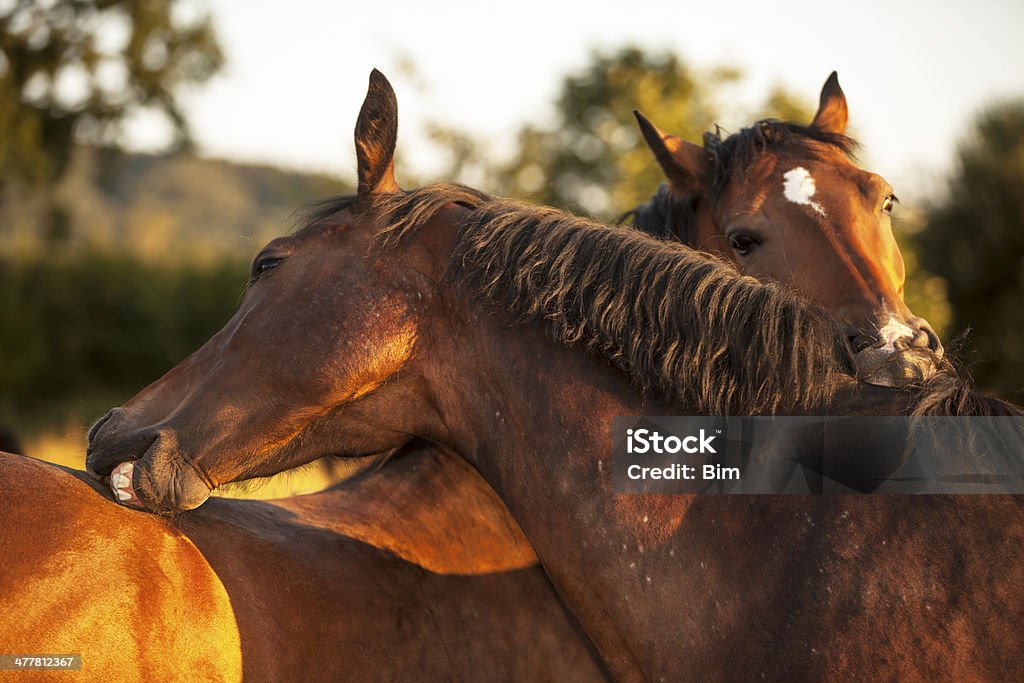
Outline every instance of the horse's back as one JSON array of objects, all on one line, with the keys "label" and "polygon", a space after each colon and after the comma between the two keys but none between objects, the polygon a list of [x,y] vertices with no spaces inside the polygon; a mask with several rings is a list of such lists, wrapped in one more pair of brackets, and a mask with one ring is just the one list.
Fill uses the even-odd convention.
[{"label": "horse's back", "polygon": [[[181,529],[195,542],[224,581],[233,600],[243,641],[247,672],[252,664],[262,672],[305,670],[305,680],[594,681],[604,677],[585,638],[557,596],[520,531],[480,476],[462,463],[425,448],[395,459],[369,478],[345,482],[321,493],[274,501],[212,500],[180,519]],[[274,615],[278,630],[259,625],[268,613]],[[464,543],[477,548],[480,558],[470,558]],[[282,632],[304,635],[282,641]],[[419,543],[412,536],[417,528],[425,538]],[[454,549],[449,558],[439,556],[447,548]],[[443,495],[457,490],[459,497]]]},{"label": "horse's back", "polygon": [[0,651],[11,653],[80,653],[86,680],[241,680],[242,666],[239,634],[225,587],[193,544],[161,519],[115,505],[82,479],[48,464],[18,456],[0,455],[0,614]]},{"label": "horse's back", "polygon": [[511,553],[516,562],[504,571],[492,567],[465,573],[439,571],[392,553],[390,541],[382,547],[323,526],[323,515],[353,516],[348,510],[370,504],[378,491],[344,490],[310,496],[302,504],[214,499],[173,522],[116,505],[99,485],[78,474],[21,456],[0,456],[0,613],[19,616],[0,623],[0,652],[83,654],[83,680],[235,680],[243,677],[262,681],[485,680],[593,681],[604,677],[587,643],[536,563],[521,567],[522,549]]}]

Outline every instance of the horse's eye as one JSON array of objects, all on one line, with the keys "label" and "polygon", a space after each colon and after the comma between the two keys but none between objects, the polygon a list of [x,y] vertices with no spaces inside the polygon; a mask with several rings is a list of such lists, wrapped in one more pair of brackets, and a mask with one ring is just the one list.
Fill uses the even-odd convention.
[{"label": "horse's eye", "polygon": [[740,256],[746,256],[752,250],[760,244],[759,240],[749,235],[741,233],[737,233],[729,236],[728,241],[731,248]]},{"label": "horse's eye", "polygon": [[274,269],[284,260],[282,257],[268,256],[258,257],[253,264],[249,282],[255,282],[261,276]]},{"label": "horse's eye", "polygon": [[882,206],[882,211],[888,214],[891,214],[896,205],[899,201],[895,195],[889,194],[884,200]]}]

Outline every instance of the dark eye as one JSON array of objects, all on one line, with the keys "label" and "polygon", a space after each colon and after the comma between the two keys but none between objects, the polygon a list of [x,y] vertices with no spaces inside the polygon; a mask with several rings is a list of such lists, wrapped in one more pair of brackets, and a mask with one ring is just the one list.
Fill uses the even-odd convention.
[{"label": "dark eye", "polygon": [[255,282],[260,277],[278,266],[284,260],[282,257],[270,256],[259,256],[254,262],[250,277],[250,282]]},{"label": "dark eye", "polygon": [[750,235],[742,233],[736,233],[728,236],[728,241],[731,248],[740,256],[745,256],[761,243],[758,239]]},{"label": "dark eye", "polygon": [[898,198],[894,195],[890,193],[884,200],[881,208],[884,213],[891,214],[895,206],[899,202]]}]

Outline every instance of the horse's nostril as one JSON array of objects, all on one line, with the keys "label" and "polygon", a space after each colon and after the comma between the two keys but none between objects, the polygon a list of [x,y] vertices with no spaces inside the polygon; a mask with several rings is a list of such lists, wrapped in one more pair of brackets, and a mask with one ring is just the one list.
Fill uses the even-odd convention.
[{"label": "horse's nostril", "polygon": [[926,348],[930,350],[940,357],[942,354],[942,345],[937,335],[926,321],[921,318],[916,321],[914,337],[909,341],[912,348]]},{"label": "horse's nostril", "polygon": [[936,333],[929,327],[925,329],[928,341],[928,346],[935,354],[938,358],[942,357],[944,350],[940,340]]},{"label": "horse's nostril", "polygon": [[122,409],[118,408],[113,408],[96,422],[93,425],[88,432],[87,437],[87,444],[91,445],[99,431]]}]

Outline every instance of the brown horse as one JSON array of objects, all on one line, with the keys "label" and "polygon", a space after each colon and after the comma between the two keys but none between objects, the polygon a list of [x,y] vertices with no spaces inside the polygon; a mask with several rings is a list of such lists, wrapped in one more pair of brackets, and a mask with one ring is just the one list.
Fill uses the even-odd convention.
[{"label": "brown horse", "polygon": [[[856,358],[860,375],[871,383],[897,385],[926,378],[936,370],[930,353],[918,353],[923,347],[941,355],[942,345],[927,321],[913,314],[903,301],[905,274],[903,259],[893,234],[890,216],[897,202],[891,186],[882,177],[859,168],[850,157],[855,143],[845,135],[848,113],[846,98],[833,71],[821,91],[819,109],[809,126],[766,119],[723,139],[720,131],[705,133],[703,148],[661,131],[636,111],[641,131],[669,181],[648,202],[629,213],[636,227],[656,235],[673,237],[693,247],[721,255],[757,279],[780,281],[830,310],[848,325],[849,335],[859,353]],[[893,353],[903,361],[893,363]]]},{"label": "brown horse", "polygon": [[462,186],[435,186],[402,193],[392,177],[397,118],[393,91],[376,71],[356,129],[359,194],[323,204],[299,233],[273,241],[254,261],[252,283],[235,317],[198,352],[93,427],[87,463],[95,477],[110,476],[127,504],[165,513],[195,507],[220,483],[273,473],[328,454],[354,456],[385,451],[419,437],[459,454],[483,474],[520,523],[552,581],[618,680],[1015,678],[1024,674],[1018,624],[1024,616],[1024,514],[1014,497],[814,497],[614,496],[610,494],[610,420],[617,415],[809,412],[896,414],[1021,413],[1012,406],[976,395],[952,377],[940,374],[913,392],[857,385],[843,328],[835,319],[777,286],[740,276],[716,260],[628,229],[594,225],[558,212],[496,201]]},{"label": "brown horse", "polygon": [[83,680],[145,681],[246,680],[272,681],[501,680],[595,681],[605,679],[581,632],[559,602],[529,546],[489,487],[459,459],[419,449],[393,458],[380,473],[360,476],[318,494],[268,502],[214,499],[197,512],[168,521],[111,504],[109,491],[81,474],[22,457],[0,455],[0,613],[0,649],[9,653],[81,653]]}]

